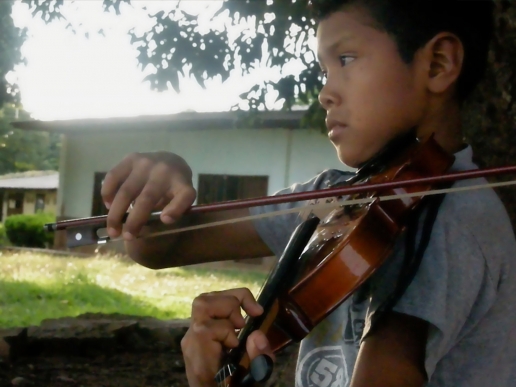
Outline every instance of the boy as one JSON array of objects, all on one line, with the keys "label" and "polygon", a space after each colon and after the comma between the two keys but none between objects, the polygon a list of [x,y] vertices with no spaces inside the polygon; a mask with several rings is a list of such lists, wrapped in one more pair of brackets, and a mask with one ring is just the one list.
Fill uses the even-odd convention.
[{"label": "boy", "polygon": [[[295,383],[297,387],[476,386],[516,386],[516,277],[516,269],[512,261],[516,243],[506,211],[492,190],[447,195],[441,205],[417,274],[398,302],[378,319],[373,318],[393,290],[404,257],[405,237],[401,238],[389,260],[373,278],[310,333],[301,344]],[[492,26],[493,3],[489,1],[321,0],[312,4],[317,18],[318,60],[327,81],[318,98],[327,113],[328,134],[342,162],[353,167],[359,166],[374,156],[392,140],[413,130],[420,139],[434,134],[439,144],[456,158],[451,170],[474,169],[471,148],[463,143],[460,121],[460,104],[472,90],[485,69]],[[135,261],[155,269],[217,260],[280,255],[296,225],[296,216],[288,216],[185,233],[159,240],[135,239],[153,209],[163,208],[162,223],[180,226],[248,214],[247,210],[205,215],[181,216],[194,200],[190,168],[179,156],[167,153],[130,155],[107,175],[102,191],[104,199],[110,210],[108,217],[109,234],[114,237],[120,235],[122,216],[134,200],[134,206],[124,228],[128,251]],[[250,315],[260,315],[261,309],[247,289],[233,289],[197,297],[193,302],[191,324],[182,344],[190,387],[213,386],[222,350],[236,346],[235,329],[243,326],[240,306]],[[346,179],[349,175],[336,171],[326,171],[307,183],[295,185],[279,193],[319,189]],[[261,354],[272,355],[265,336],[256,331],[246,343],[251,358]],[[265,212],[290,205],[251,209],[252,213]],[[456,182],[459,187],[479,182]]]}]

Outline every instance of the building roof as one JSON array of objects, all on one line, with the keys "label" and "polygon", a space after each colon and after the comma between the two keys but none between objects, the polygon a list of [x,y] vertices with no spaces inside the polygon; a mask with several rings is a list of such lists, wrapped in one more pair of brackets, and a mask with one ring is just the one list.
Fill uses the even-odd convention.
[{"label": "building roof", "polygon": [[27,171],[29,172],[15,173],[0,176],[0,189],[41,189],[48,190],[57,189],[59,184],[59,173],[55,171]]},{"label": "building roof", "polygon": [[192,112],[185,112],[169,115],[149,115],[145,116],[65,120],[45,121],[36,120],[13,122],[13,126],[20,129],[65,133],[101,131],[110,130],[138,131],[145,130],[177,130],[210,129],[245,128],[251,129],[270,128],[277,128],[296,129],[301,127],[301,121],[307,110],[297,110],[295,111],[271,111],[249,112],[234,111],[228,112],[210,112],[206,113]]}]

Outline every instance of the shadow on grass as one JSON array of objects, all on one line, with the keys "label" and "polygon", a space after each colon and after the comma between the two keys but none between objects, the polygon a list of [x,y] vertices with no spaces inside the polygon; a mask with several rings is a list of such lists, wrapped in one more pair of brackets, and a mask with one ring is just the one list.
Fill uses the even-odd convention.
[{"label": "shadow on grass", "polygon": [[255,283],[261,285],[267,278],[268,274],[260,271],[229,269],[223,268],[225,269],[201,268],[197,267],[193,268],[187,267],[183,267],[178,270],[157,272],[154,274],[158,277],[181,277],[185,278],[200,277],[200,281],[204,277],[215,277],[225,282],[238,281],[249,283]]},{"label": "shadow on grass", "polygon": [[47,319],[71,316],[73,317],[87,312],[98,313],[116,313],[139,316],[151,316],[159,318],[175,318],[171,314],[161,310],[148,302],[114,289],[101,287],[82,278],[76,278],[73,283],[65,284],[57,282],[42,285],[26,281],[12,281],[0,280],[0,327],[3,328],[39,325],[42,320]]}]

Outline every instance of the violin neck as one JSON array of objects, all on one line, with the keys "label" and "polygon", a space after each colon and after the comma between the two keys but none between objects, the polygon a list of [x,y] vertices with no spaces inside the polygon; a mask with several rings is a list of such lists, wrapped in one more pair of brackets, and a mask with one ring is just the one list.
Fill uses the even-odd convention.
[{"label": "violin neck", "polygon": [[260,329],[268,317],[275,302],[281,294],[289,289],[294,284],[292,283],[297,277],[296,272],[298,262],[304,250],[319,224],[321,220],[314,216],[304,221],[296,228],[289,241],[281,257],[265,283],[257,300],[259,304],[263,307],[264,311],[260,316],[252,318],[248,316],[246,324],[238,335],[239,345],[235,348],[229,351],[224,364],[216,376],[216,380],[219,384],[230,375],[238,375],[238,378],[249,371],[247,370],[241,370],[239,366],[246,352],[246,344],[248,336],[254,331]]}]

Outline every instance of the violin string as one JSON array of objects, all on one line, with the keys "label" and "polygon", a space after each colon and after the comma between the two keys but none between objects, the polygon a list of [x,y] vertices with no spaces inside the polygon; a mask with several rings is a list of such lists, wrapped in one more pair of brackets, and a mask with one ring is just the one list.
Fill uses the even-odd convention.
[{"label": "violin string", "polygon": [[227,379],[228,375],[226,373],[226,365],[224,365],[223,370],[223,379],[221,383],[223,383],[224,387],[227,387]]},{"label": "violin string", "polygon": [[217,384],[220,387],[227,387],[227,377],[228,377],[226,373],[226,365],[224,365],[221,370],[223,375],[221,380],[218,381]]},{"label": "violin string", "polygon": [[[377,200],[384,201],[408,198],[420,196],[426,196],[447,193],[452,193],[489,188],[503,187],[512,185],[516,185],[516,181],[493,183],[455,188],[441,189],[436,190],[394,195],[378,196],[356,199],[350,199],[342,201],[336,201],[328,203],[321,203],[313,204],[261,214],[251,215],[237,218],[229,219],[174,229],[140,235],[136,239],[144,238],[148,238],[178,233],[200,229],[225,225],[246,221],[255,220],[301,212],[308,209],[312,210],[327,209],[362,204],[367,204]],[[114,242],[123,240],[123,238],[110,239]]]},{"label": "violin string", "polygon": [[[302,217],[301,215],[302,211],[297,210],[299,211],[293,211],[294,213],[297,212],[297,217],[295,222],[293,223],[298,224],[299,224]],[[258,290],[257,294],[261,294],[266,284],[266,281],[264,281],[261,286]],[[272,266],[269,271],[267,275],[267,278],[269,278],[274,270],[274,266]],[[313,208],[306,216],[307,220],[313,212]],[[310,203],[308,206],[303,206],[304,208],[308,208],[308,207],[312,208],[314,207],[310,207]],[[319,199],[315,202],[318,203],[320,202],[318,201],[322,199]]]}]

